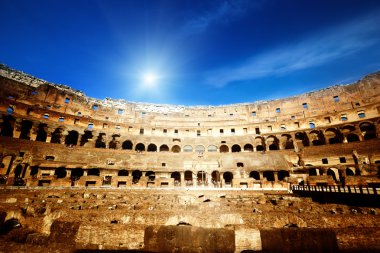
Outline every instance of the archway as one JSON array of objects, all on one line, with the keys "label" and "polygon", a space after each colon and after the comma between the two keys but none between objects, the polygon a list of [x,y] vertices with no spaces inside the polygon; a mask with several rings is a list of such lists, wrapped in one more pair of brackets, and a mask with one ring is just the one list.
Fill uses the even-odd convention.
[{"label": "archway", "polygon": [[305,146],[309,146],[309,141],[306,134],[303,132],[297,132],[295,135],[295,139],[297,140],[301,140],[304,147]]},{"label": "archway", "polygon": [[93,169],[89,169],[87,173],[88,176],[99,176],[100,174],[100,170],[95,168]]},{"label": "archway", "polygon": [[135,150],[139,152],[144,151],[145,151],[145,145],[141,143],[138,143],[135,148]]},{"label": "archway", "polygon": [[279,171],[278,172],[278,180],[283,181],[290,176],[289,173],[289,171],[281,170]]},{"label": "archway", "polygon": [[244,147],[244,151],[247,152],[253,152],[253,146],[250,144],[245,144]]},{"label": "archway", "polygon": [[173,153],[180,153],[181,151],[181,150],[180,146],[176,145],[174,145],[171,150],[172,150]]},{"label": "archway", "polygon": [[234,144],[231,148],[231,151],[234,152],[241,152],[241,148],[238,144]]},{"label": "archway", "polygon": [[27,120],[23,120],[21,124],[21,128],[20,139],[25,139],[30,140],[30,129],[31,131],[32,125],[33,125],[31,121]]},{"label": "archway", "polygon": [[47,130],[47,124],[39,124],[37,132],[36,141],[45,142],[46,142],[47,137],[47,133],[46,128]]},{"label": "archway", "polygon": [[223,174],[223,178],[225,182],[226,185],[232,185],[233,175],[231,172],[224,172]]},{"label": "archway", "polygon": [[212,183],[215,185],[220,183],[220,175],[219,171],[213,171],[211,175],[212,179]]},{"label": "archway", "polygon": [[228,153],[229,151],[229,147],[226,145],[221,145],[219,149],[220,153]]},{"label": "archway", "polygon": [[364,136],[364,140],[367,140],[376,138],[376,130],[375,126],[371,123],[367,122],[364,122],[359,125],[360,130]]},{"label": "archway", "polygon": [[127,150],[132,150],[133,148],[133,143],[129,140],[127,140],[123,142],[122,145],[122,149]]},{"label": "archway", "polygon": [[151,171],[149,171],[145,173],[145,176],[148,177],[148,181],[152,181],[151,182],[155,180],[155,172]]},{"label": "archway", "polygon": [[54,174],[58,179],[61,178],[65,178],[67,176],[67,172],[65,168],[63,167],[58,167],[60,168],[55,169],[55,174]]},{"label": "archway", "polygon": [[179,186],[181,182],[181,177],[180,172],[174,171],[176,172],[172,172],[171,174],[171,178],[175,179],[174,180],[174,184],[175,186]]},{"label": "archway", "polygon": [[133,184],[137,184],[139,181],[142,175],[142,172],[139,170],[134,170],[132,173],[132,178],[133,176],[132,182]]},{"label": "archway", "polygon": [[187,187],[188,186],[193,184],[193,175],[192,171],[186,170],[188,171],[185,171],[184,175],[184,179],[186,183]]},{"label": "archway", "polygon": [[152,144],[149,144],[147,148],[147,152],[157,152],[157,146],[156,145],[151,143]]},{"label": "archway", "polygon": [[74,131],[69,131],[68,134],[65,139],[65,144],[68,145],[77,145],[79,135],[78,132],[73,130]]},{"label": "archway", "polygon": [[359,138],[358,135],[351,133],[349,134],[348,134],[346,138],[348,143],[352,142],[356,142],[361,140]]},{"label": "archway", "polygon": [[264,171],[263,174],[263,178],[264,178],[268,181],[275,181],[274,172],[272,171]]},{"label": "archway", "polygon": [[260,173],[257,171],[251,171],[249,175],[249,177],[255,179],[256,180],[260,180]]},{"label": "archway", "polygon": [[169,147],[166,145],[164,144],[160,146],[160,152],[168,152],[169,151]]},{"label": "archway", "polygon": [[206,172],[202,171],[198,171],[197,174],[197,179],[198,185],[205,185],[207,181],[207,176]]}]

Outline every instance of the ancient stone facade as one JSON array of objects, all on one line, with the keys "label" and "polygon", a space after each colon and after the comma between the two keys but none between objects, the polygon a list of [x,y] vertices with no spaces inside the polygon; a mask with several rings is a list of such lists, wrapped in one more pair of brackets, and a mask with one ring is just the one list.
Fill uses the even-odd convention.
[{"label": "ancient stone facade", "polygon": [[[80,196],[95,196],[92,205],[100,207],[100,200],[109,196],[125,202],[123,195],[118,192],[108,195],[101,191],[126,191],[130,193],[140,193],[150,199],[142,203],[145,216],[139,222],[138,202],[127,206],[133,209],[131,216],[115,215],[116,224],[110,225],[113,219],[107,215],[107,229],[112,231],[122,223],[127,232],[132,227],[138,231],[134,236],[125,235],[119,248],[116,243],[120,238],[105,242],[95,239],[97,235],[89,235],[91,228],[76,227],[76,212],[68,211],[59,203],[51,204],[50,208],[62,208],[60,215],[50,210],[30,215],[34,217],[41,215],[44,225],[37,225],[20,214],[13,215],[39,232],[50,234],[49,240],[55,240],[52,225],[70,213],[65,222],[56,225],[72,226],[76,244],[85,241],[83,249],[104,247],[110,249],[144,249],[144,230],[154,242],[145,238],[146,250],[156,251],[162,236],[156,231],[165,231],[170,234],[193,233],[204,233],[214,237],[229,238],[233,247],[226,247],[226,252],[261,249],[252,238],[257,238],[258,229],[282,228],[288,224],[294,224],[298,227],[329,228],[328,222],[321,226],[315,225],[319,217],[318,211],[312,219],[295,213],[291,222],[285,221],[278,225],[258,221],[261,225],[253,224],[245,213],[233,208],[216,210],[227,203],[219,197],[232,194],[233,203],[250,209],[258,203],[257,191],[281,191],[286,195],[293,185],[330,186],[355,186],[378,187],[380,183],[380,73],[372,74],[353,84],[339,85],[293,97],[276,100],[220,106],[184,106],[137,103],[111,99],[100,100],[87,97],[81,92],[64,85],[56,85],[0,65],[0,112],[1,116],[0,133],[0,185],[16,196],[10,200],[9,195],[3,195],[4,204],[20,205],[20,198],[24,209],[32,205],[26,200],[34,197],[20,193],[21,189],[33,189],[47,198],[57,191],[59,200],[66,201],[70,208],[94,209],[81,200],[76,208],[67,195]],[[153,193],[160,200],[160,190],[169,190],[168,215],[159,220],[159,214],[166,213],[149,196]],[[352,224],[366,216],[370,222],[360,227],[377,228],[379,220],[376,215],[368,218],[369,209],[361,215],[352,216]],[[213,210],[215,217],[199,222],[200,216],[190,209],[199,202],[197,195],[202,196],[201,206],[194,209],[201,212]],[[160,227],[183,223],[212,230]],[[189,251],[187,241],[182,241],[170,245]],[[216,245],[210,244],[203,248],[203,253],[212,250],[221,251]],[[351,249],[344,243],[342,238],[338,243],[340,249]],[[146,208],[152,208],[151,221],[147,221]],[[178,217],[178,209],[184,208],[184,219]],[[187,203],[183,198],[188,195],[188,191],[194,191]],[[289,212],[300,213],[299,208],[289,208]],[[212,203],[204,202],[205,191]],[[213,231],[212,228],[225,228],[227,231]],[[267,216],[276,219],[280,212]],[[12,190],[12,186],[18,186],[20,190]],[[70,192],[61,191],[62,186]],[[271,201],[262,202],[263,207]],[[234,234],[229,234],[228,229],[232,229]],[[205,238],[201,237],[198,241],[202,243]],[[13,216],[7,212],[7,219]],[[42,193],[46,188],[50,193]],[[235,199],[245,199],[241,203]],[[268,241],[262,236],[263,243]],[[349,226],[340,225],[341,229]]]}]

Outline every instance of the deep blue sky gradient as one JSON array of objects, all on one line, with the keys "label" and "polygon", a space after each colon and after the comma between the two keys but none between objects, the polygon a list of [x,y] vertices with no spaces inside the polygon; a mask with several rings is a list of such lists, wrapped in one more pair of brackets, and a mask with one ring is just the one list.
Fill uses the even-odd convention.
[{"label": "deep blue sky gradient", "polygon": [[[293,0],[244,0],[226,1],[202,0],[198,1],[174,0],[129,0],[0,0],[0,62],[17,69],[54,83],[66,84],[76,89],[84,91],[86,95],[102,99],[106,97],[121,98],[129,101],[189,105],[218,105],[281,98],[319,89],[335,84],[354,82],[366,74],[380,70],[380,1],[360,0],[321,0],[315,1]],[[160,76],[155,87],[147,87],[142,80],[142,74],[148,71]]]}]

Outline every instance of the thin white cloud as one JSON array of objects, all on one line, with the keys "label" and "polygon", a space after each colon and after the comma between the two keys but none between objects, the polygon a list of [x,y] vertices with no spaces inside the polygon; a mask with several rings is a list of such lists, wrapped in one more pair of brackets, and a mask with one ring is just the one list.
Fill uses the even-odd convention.
[{"label": "thin white cloud", "polygon": [[247,0],[233,1],[224,0],[217,5],[212,9],[201,14],[195,15],[185,23],[181,30],[181,35],[189,35],[201,33],[205,31],[212,25],[218,23],[222,23],[229,22],[240,16],[245,14],[247,9],[254,4],[258,6],[261,1],[251,1]]},{"label": "thin white cloud", "polygon": [[314,35],[304,40],[292,45],[284,46],[270,50],[262,54],[252,56],[243,63],[237,66],[223,68],[207,74],[206,83],[218,87],[222,87],[232,82],[237,81],[253,80],[259,78],[286,74],[291,72],[318,66],[354,53],[379,43],[380,41],[380,28],[378,25],[380,22],[380,15],[371,15],[371,16],[342,25]]}]

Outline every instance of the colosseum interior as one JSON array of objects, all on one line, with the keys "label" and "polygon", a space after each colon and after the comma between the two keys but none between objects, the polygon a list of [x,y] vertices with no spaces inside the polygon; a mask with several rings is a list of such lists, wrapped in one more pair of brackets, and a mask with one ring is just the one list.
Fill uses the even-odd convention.
[{"label": "colosseum interior", "polygon": [[332,86],[325,89],[277,100],[219,106],[187,106],[138,103],[108,98],[101,100],[88,97],[82,92],[66,86],[50,83],[1,64],[0,69],[0,242],[0,252],[333,252],[380,251],[380,177],[380,72],[372,74],[353,84]]}]

